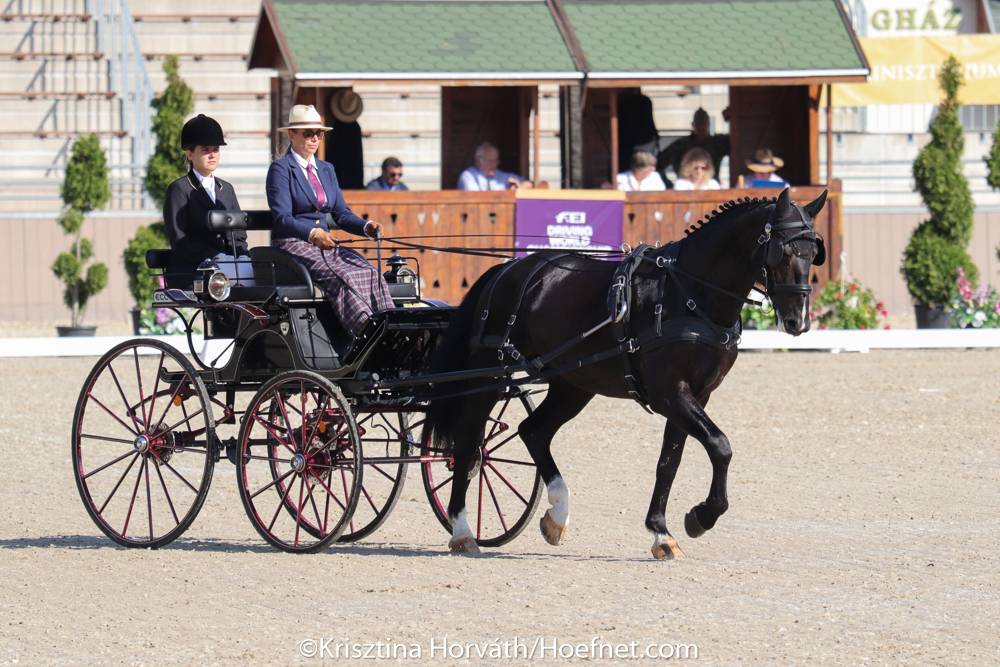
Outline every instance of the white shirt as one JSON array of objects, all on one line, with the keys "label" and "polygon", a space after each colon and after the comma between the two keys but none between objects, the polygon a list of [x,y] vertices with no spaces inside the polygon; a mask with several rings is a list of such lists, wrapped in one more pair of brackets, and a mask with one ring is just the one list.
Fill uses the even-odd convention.
[{"label": "white shirt", "polygon": [[296,162],[300,167],[304,176],[306,177],[307,182],[311,183],[308,172],[308,167],[312,165],[314,173],[318,180],[318,169],[316,163],[315,156],[311,155],[308,161],[304,159],[296,152],[293,149],[291,152]]},{"label": "white shirt", "polygon": [[196,177],[214,204],[216,200],[216,184],[213,173],[207,176],[203,176],[196,169],[193,170]]},{"label": "white shirt", "polygon": [[636,178],[633,172],[630,170],[622,172],[617,175],[617,189],[621,191],[666,191],[666,186],[659,173],[654,171],[640,182]]},{"label": "white shirt", "polygon": [[[695,184],[691,180],[682,178],[674,182],[674,190],[685,191],[696,190]],[[713,178],[711,179],[700,188],[702,190],[719,190],[720,186],[719,182]]]},{"label": "white shirt", "polygon": [[512,177],[519,181],[523,180],[517,175],[512,173],[497,170],[493,176],[488,176],[476,167],[469,167],[461,173],[458,182],[458,189],[468,191],[502,191],[508,189],[507,181]]}]

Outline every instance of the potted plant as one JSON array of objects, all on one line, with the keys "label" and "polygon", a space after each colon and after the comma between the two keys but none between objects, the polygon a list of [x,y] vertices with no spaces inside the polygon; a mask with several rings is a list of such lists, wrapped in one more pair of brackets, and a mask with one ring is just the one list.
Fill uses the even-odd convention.
[{"label": "potted plant", "polygon": [[950,303],[949,314],[954,325],[960,328],[1000,328],[1000,295],[997,290],[984,283],[976,289],[961,268],[955,282],[955,290]]},{"label": "potted plant", "polygon": [[[178,74],[178,57],[168,55],[163,64],[167,85],[162,94],[155,98],[151,105],[155,111],[152,128],[157,139],[156,147],[147,164],[144,187],[158,208],[162,208],[166,191],[169,185],[188,171],[188,165],[180,145],[180,136],[185,118],[194,110],[193,92]],[[158,276],[145,265],[145,250],[169,247],[163,222],[159,222],[139,228],[128,244],[123,254],[123,260],[129,279],[129,288],[136,305],[131,311],[134,334],[163,333],[160,321],[165,317],[162,313],[156,313],[150,306],[152,295],[157,286]]]},{"label": "potted plant", "polygon": [[931,141],[920,150],[912,166],[915,184],[930,213],[930,217],[919,225],[913,233],[903,255],[902,273],[914,302],[918,328],[943,328],[949,325],[946,309],[959,268],[963,269],[966,275],[975,280],[977,270],[966,249],[972,235],[974,206],[968,183],[963,173],[961,159],[964,143],[963,130],[958,117],[958,91],[962,84],[961,65],[951,55],[940,68],[939,83],[945,96],[930,124]]},{"label": "potted plant", "polygon": [[[993,140],[990,153],[983,157],[987,167],[987,182],[989,186],[995,190],[1000,190],[1000,121],[999,119],[993,134]],[[997,245],[996,252],[998,259],[1000,259],[1000,245]]]},{"label": "potted plant", "polygon": [[80,326],[90,298],[105,288],[108,282],[108,270],[106,265],[100,262],[90,263],[93,257],[93,245],[89,238],[82,238],[82,228],[86,214],[107,204],[110,198],[110,189],[106,157],[96,134],[86,134],[74,141],[61,192],[65,207],[58,221],[65,233],[74,239],[70,249],[59,254],[51,267],[53,272],[64,284],[64,301],[71,312],[71,326],[57,326],[59,336],[92,336],[97,328]]},{"label": "potted plant", "polygon": [[814,301],[810,315],[811,319],[816,322],[819,329],[864,329],[891,328],[880,319],[888,315],[883,303],[877,300],[873,291],[862,286],[858,280],[844,277],[839,281],[831,281],[826,284]]}]

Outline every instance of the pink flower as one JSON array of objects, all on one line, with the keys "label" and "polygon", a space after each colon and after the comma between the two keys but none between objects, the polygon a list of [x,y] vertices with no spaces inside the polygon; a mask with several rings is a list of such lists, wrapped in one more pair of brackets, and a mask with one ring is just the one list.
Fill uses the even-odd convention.
[{"label": "pink flower", "polygon": [[156,323],[161,326],[169,322],[172,318],[172,314],[169,310],[165,309],[156,309]]},{"label": "pink flower", "polygon": [[889,324],[885,324],[883,328],[886,330],[892,329],[891,328],[891,326]]},{"label": "pink flower", "polygon": [[854,282],[849,285],[849,289],[852,293],[857,291],[857,286]]},{"label": "pink flower", "polygon": [[157,277],[157,282],[158,288],[163,289],[164,287],[164,279],[162,275],[158,276]]},{"label": "pink flower", "polygon": [[836,298],[839,300],[843,300],[843,292],[838,292]]}]

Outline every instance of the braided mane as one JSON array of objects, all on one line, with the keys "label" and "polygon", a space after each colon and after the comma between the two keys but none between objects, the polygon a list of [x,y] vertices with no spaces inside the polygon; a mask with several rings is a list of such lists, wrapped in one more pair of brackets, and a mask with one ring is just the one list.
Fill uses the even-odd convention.
[{"label": "braided mane", "polygon": [[765,198],[757,198],[745,197],[725,202],[718,208],[705,215],[703,219],[697,221],[684,231],[686,238],[691,238],[711,223],[720,220],[727,220],[731,218],[748,212],[762,206],[776,203],[777,197]]}]

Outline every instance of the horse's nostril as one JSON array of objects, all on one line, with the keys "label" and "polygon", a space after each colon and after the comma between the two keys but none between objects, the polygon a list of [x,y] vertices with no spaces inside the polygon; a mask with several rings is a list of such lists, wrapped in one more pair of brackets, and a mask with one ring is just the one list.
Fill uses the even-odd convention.
[{"label": "horse's nostril", "polygon": [[785,319],[785,326],[786,330],[790,331],[794,331],[797,327],[797,323],[795,318],[790,317]]}]

